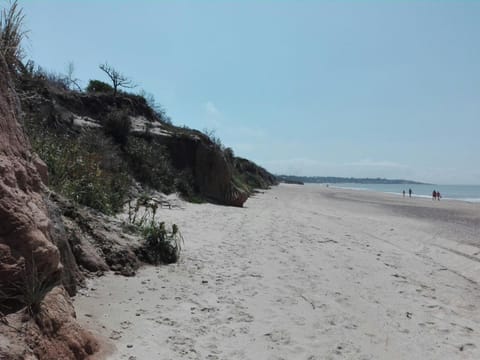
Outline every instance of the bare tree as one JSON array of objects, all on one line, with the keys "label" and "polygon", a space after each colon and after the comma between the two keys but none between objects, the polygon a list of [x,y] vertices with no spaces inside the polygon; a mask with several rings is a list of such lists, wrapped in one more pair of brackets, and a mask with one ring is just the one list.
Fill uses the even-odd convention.
[{"label": "bare tree", "polygon": [[69,88],[75,88],[79,91],[81,92],[82,90],[79,84],[80,82],[80,80],[79,79],[74,77],[75,67],[74,68],[74,63],[71,61],[70,61],[67,66],[67,71],[66,80],[68,83]]},{"label": "bare tree", "polygon": [[124,75],[119,72],[114,68],[107,63],[99,65],[100,69],[105,72],[112,82],[114,92],[114,96],[116,96],[118,91],[118,88],[135,88],[137,85],[134,84],[131,79],[130,79]]}]

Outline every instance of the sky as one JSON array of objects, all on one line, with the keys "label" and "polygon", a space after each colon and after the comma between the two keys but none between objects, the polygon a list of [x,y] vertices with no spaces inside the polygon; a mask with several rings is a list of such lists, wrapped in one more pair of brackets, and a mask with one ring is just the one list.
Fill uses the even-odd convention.
[{"label": "sky", "polygon": [[238,156],[249,158],[276,174],[403,178],[441,184],[480,184],[480,33],[480,1],[248,1],[198,1],[109,0],[84,1],[19,0],[26,16],[26,26],[30,31],[25,47],[29,58],[49,71],[66,72],[67,64],[73,61],[77,76],[85,87],[90,79],[108,80],[97,66],[106,61],[139,85],[135,91],[146,90],[166,109],[174,124],[213,131]]}]

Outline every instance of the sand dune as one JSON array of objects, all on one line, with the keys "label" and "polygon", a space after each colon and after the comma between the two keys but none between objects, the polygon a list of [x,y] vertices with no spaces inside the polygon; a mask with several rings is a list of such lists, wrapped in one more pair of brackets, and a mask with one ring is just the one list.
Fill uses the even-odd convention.
[{"label": "sand dune", "polygon": [[134,278],[110,275],[90,281],[89,287],[74,300],[80,321],[109,340],[117,348],[108,358],[115,359],[460,359],[480,359],[480,205],[457,202],[433,202],[427,199],[410,199],[374,193],[327,188],[317,185],[282,185],[248,200],[245,208],[239,208],[183,203],[181,209],[162,209],[161,218],[179,225],[187,242],[183,257],[178,264],[160,267],[146,267]]}]

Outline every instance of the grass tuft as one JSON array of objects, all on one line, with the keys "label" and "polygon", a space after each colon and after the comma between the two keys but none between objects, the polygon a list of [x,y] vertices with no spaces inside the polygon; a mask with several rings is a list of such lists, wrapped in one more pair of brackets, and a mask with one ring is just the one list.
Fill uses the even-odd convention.
[{"label": "grass tuft", "polygon": [[40,305],[46,295],[56,286],[60,284],[60,277],[56,280],[43,276],[39,273],[37,265],[33,255],[24,262],[23,268],[20,276],[15,280],[13,280],[9,283],[3,283],[0,292],[0,312],[8,313],[17,310],[22,306],[32,317],[39,313],[40,309]]},{"label": "grass tuft", "polygon": [[9,3],[10,7],[0,10],[0,52],[3,56],[9,66],[10,70],[15,71],[20,67],[24,54],[21,45],[22,41],[27,37],[28,31],[24,29],[24,24],[25,16],[22,9],[18,5],[17,0]]}]

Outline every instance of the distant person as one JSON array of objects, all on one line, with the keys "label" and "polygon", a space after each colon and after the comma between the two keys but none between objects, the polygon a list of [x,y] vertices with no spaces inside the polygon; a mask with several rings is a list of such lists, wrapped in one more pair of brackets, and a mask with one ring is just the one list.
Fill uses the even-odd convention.
[{"label": "distant person", "polygon": [[433,190],[432,195],[432,200],[436,200],[437,196],[437,194],[436,190]]},{"label": "distant person", "polygon": [[412,195],[412,190],[410,187],[408,191],[409,193],[409,197],[413,196]]},{"label": "distant person", "polygon": [[405,190],[403,190],[403,196],[405,199],[405,194],[406,194]]},{"label": "distant person", "polygon": [[440,201],[441,195],[439,191],[437,191],[437,200]]}]

